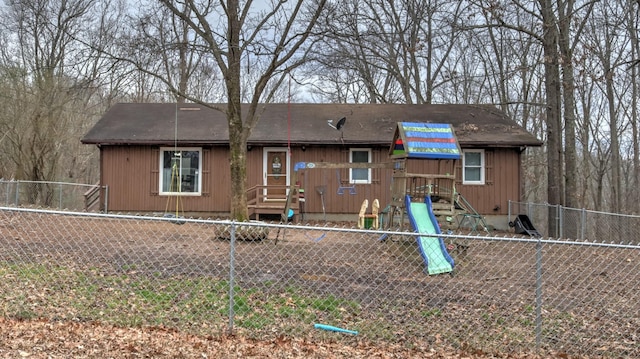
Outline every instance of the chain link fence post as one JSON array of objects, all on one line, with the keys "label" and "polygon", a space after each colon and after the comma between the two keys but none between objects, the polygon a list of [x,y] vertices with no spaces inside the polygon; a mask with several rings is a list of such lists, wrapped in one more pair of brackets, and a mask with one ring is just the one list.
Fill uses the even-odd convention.
[{"label": "chain link fence post", "polygon": [[556,238],[564,238],[564,227],[565,223],[564,218],[565,220],[564,214],[565,208],[560,205],[556,205],[557,215],[558,221],[557,230],[558,232]]},{"label": "chain link fence post", "polygon": [[19,205],[20,188],[19,187],[20,181],[16,181],[15,200],[14,206],[15,205],[17,208]]},{"label": "chain link fence post", "polygon": [[552,207],[555,208],[556,212],[555,219],[556,226],[555,224],[555,232],[553,236],[553,238],[560,238],[561,232],[560,234],[561,229],[560,226],[562,225],[560,219],[560,205],[558,204]]},{"label": "chain link fence post", "polygon": [[235,267],[235,257],[236,235],[236,226],[235,221],[232,221],[230,227],[230,244],[230,251],[229,266],[230,264],[229,273],[229,316],[228,329],[227,331],[229,335],[233,334],[234,326],[234,318],[235,314],[234,311],[235,303],[234,299]]},{"label": "chain link fence post", "polygon": [[582,208],[581,213],[581,218],[580,222],[581,228],[580,240],[585,240],[586,238],[586,220],[587,216],[586,209]]},{"label": "chain link fence post", "polygon": [[539,355],[542,341],[542,243],[541,238],[538,238],[536,245],[536,284],[535,291],[536,313],[536,351]]},{"label": "chain link fence post", "polygon": [[105,195],[104,202],[104,213],[108,213],[109,209],[109,188],[108,186],[104,186]]}]

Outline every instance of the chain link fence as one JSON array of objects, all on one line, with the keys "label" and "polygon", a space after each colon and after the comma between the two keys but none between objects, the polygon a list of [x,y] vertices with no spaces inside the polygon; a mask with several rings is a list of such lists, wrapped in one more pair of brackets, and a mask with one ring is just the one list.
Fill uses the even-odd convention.
[{"label": "chain link fence", "polygon": [[[567,356],[640,357],[640,247],[636,244],[616,244],[536,238],[504,232],[482,237],[460,232],[441,236],[456,264],[451,274],[425,275],[425,264],[412,233],[352,229],[351,224],[285,225],[260,222],[236,223],[228,221],[112,215],[51,211],[1,207],[0,212],[0,313],[3,317],[105,322],[123,326],[163,326],[200,335],[219,335],[230,332],[249,337],[267,340],[287,336],[344,341],[348,343],[390,343],[418,348],[456,348],[498,355],[513,353],[561,354]],[[317,323],[353,331],[345,333],[317,329]]]},{"label": "chain link fence", "polygon": [[513,224],[519,215],[525,215],[529,218],[531,223],[540,234],[545,237],[559,238],[604,243],[640,244],[640,216],[619,214],[565,207],[558,205],[542,204],[509,201],[509,221]]},{"label": "chain link fence", "polygon": [[6,206],[19,207],[44,208],[75,211],[106,211],[106,203],[100,203],[100,191],[107,191],[106,187],[84,184],[64,182],[9,180],[0,179],[0,205]]}]

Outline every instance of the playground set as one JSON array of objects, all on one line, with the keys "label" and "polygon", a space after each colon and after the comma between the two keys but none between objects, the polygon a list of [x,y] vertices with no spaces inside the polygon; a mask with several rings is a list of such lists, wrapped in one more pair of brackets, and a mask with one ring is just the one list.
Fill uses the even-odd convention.
[{"label": "playground set", "polygon": [[[375,229],[382,229],[390,231],[404,231],[406,222],[419,234],[416,238],[426,266],[426,271],[429,275],[452,272],[454,263],[440,235],[441,231],[438,218],[449,227],[453,225],[458,216],[462,217],[458,225],[468,222],[475,231],[479,225],[488,230],[485,221],[455,189],[455,173],[433,174],[410,173],[406,171],[408,159],[441,160],[455,160],[461,158],[461,151],[451,124],[398,122],[389,152],[391,161],[383,163],[311,163],[299,162],[295,164],[294,173],[297,177],[298,171],[321,168],[387,168],[393,171],[391,189],[392,201],[381,212],[377,198],[373,200],[371,214],[366,213],[369,203],[365,198],[358,217],[358,228]],[[290,213],[288,198],[283,215],[283,221],[288,220]],[[385,233],[379,240],[388,239]],[[292,186],[289,197],[294,189]]]}]

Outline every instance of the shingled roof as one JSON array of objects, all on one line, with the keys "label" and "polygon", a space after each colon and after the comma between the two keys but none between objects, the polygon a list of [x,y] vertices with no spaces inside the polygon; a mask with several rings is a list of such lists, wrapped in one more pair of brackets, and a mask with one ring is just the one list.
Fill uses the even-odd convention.
[{"label": "shingled roof", "polygon": [[[312,145],[340,144],[357,145],[390,145],[398,122],[415,122],[448,123],[453,125],[457,139],[462,147],[482,146],[503,147],[542,146],[540,141],[494,106],[488,105],[441,104],[417,105],[390,104],[261,104],[262,114],[249,139],[249,144],[280,145],[290,143]],[[228,144],[228,124],[224,113],[201,105],[166,103],[121,103],[113,106],[82,139],[82,143],[101,145],[136,144],[161,145],[173,145],[175,140],[182,145]],[[343,117],[347,118],[345,124],[339,131],[327,124],[331,119],[334,124]],[[243,105],[245,114],[248,105]]]}]

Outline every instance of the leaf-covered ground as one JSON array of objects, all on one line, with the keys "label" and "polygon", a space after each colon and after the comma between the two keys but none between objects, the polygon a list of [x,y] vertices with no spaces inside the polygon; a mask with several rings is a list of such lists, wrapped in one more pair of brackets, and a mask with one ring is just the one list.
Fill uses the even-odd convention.
[{"label": "leaf-covered ground", "polygon": [[[337,342],[326,342],[303,339],[279,338],[269,341],[258,341],[235,336],[202,337],[181,333],[177,331],[163,328],[116,327],[97,323],[83,323],[70,321],[18,320],[0,318],[0,358],[7,358],[479,358],[496,357],[477,351],[466,352],[447,349],[426,347],[409,349],[403,347],[360,342],[349,344]],[[535,356],[509,354],[508,358],[535,358]],[[568,358],[564,355],[559,354],[553,357]]]}]

